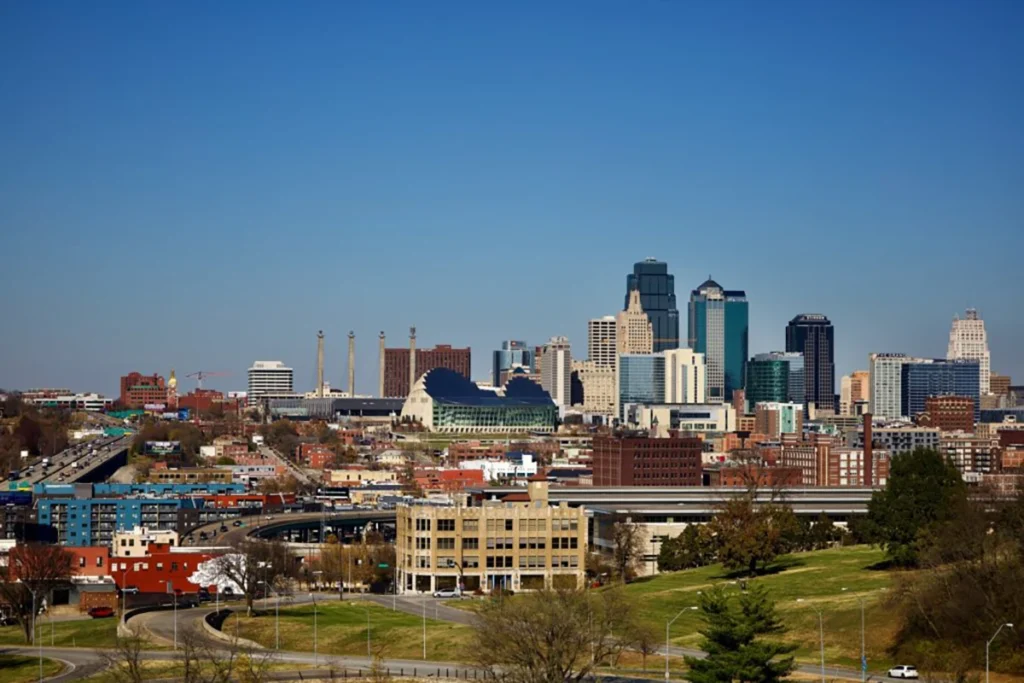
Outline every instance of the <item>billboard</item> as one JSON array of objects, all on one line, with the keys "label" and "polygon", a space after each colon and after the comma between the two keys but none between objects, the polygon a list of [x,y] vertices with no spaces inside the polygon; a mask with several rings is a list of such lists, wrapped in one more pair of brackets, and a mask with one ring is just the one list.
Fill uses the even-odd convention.
[{"label": "billboard", "polygon": [[145,404],[143,407],[145,411],[162,412],[166,409],[166,404],[162,403],[154,403],[150,404]]},{"label": "billboard", "polygon": [[181,453],[181,445],[180,441],[145,441],[144,446],[143,453],[149,455],[168,455]]}]

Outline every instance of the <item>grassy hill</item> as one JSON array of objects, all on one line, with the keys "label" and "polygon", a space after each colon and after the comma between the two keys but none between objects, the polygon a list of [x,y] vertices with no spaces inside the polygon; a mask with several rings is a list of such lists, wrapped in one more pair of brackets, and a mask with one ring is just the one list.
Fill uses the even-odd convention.
[{"label": "grassy hill", "polygon": [[[819,662],[818,609],[822,612],[825,636],[826,663],[859,668],[860,652],[860,598],[865,602],[866,646],[870,670],[878,670],[890,664],[885,652],[897,625],[883,604],[894,573],[873,568],[883,561],[883,551],[874,548],[858,546],[785,556],[768,569],[770,573],[755,580],[768,587],[789,630],[784,639],[798,644],[797,659]],[[698,591],[723,583],[729,591],[740,591],[739,581],[717,565],[703,568],[665,574],[635,582],[626,587],[626,591],[639,602],[643,614],[664,633],[665,623],[682,610],[698,604]],[[672,626],[672,643],[695,648],[700,640],[700,612],[687,610]]]}]

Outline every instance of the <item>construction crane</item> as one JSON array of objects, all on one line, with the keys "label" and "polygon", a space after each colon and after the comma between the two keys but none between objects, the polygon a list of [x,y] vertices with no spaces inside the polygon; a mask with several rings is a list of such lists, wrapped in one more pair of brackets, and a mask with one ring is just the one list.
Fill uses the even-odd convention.
[{"label": "construction crane", "polygon": [[201,370],[185,375],[189,378],[195,377],[197,380],[197,385],[198,389],[202,390],[202,382],[204,378],[214,376],[227,376],[231,373],[218,371],[207,371]]}]

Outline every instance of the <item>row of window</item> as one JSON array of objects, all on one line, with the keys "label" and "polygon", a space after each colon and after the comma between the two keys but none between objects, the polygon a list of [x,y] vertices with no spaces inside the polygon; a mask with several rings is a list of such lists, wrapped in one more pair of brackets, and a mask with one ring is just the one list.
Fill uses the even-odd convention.
[{"label": "row of window", "polygon": [[[487,519],[486,528],[489,533],[500,531],[515,531],[515,519]],[[525,519],[520,521],[520,530],[528,532],[547,532],[547,519]],[[578,522],[577,518],[561,519],[551,519],[551,531],[578,531]],[[437,532],[456,532],[456,519],[438,519],[436,528]],[[479,519],[463,519],[461,529],[465,532],[474,532],[479,531]],[[415,519],[415,531],[432,531],[432,519]]]}]

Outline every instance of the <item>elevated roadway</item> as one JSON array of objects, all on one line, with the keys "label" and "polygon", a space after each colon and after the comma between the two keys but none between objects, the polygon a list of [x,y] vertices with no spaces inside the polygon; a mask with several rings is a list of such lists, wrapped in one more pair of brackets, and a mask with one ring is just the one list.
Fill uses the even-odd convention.
[{"label": "elevated roadway", "polygon": [[[193,529],[189,534],[197,546],[226,546],[233,545],[247,538],[257,538],[298,537],[303,540],[318,536],[322,525],[326,533],[338,530],[348,530],[360,528],[371,522],[378,524],[394,524],[397,514],[392,510],[353,510],[340,512],[280,513],[272,515],[250,516],[215,522]],[[233,526],[240,520],[244,526]],[[208,537],[204,540],[200,540],[203,533]]]},{"label": "elevated roadway", "polygon": [[70,484],[74,483],[102,481],[120,467],[127,463],[127,457],[132,437],[128,435],[116,437],[105,437],[73,446],[48,459],[47,464],[43,465],[43,459],[39,459],[32,465],[16,480],[20,483],[25,482],[29,485],[40,483],[51,483]]}]

